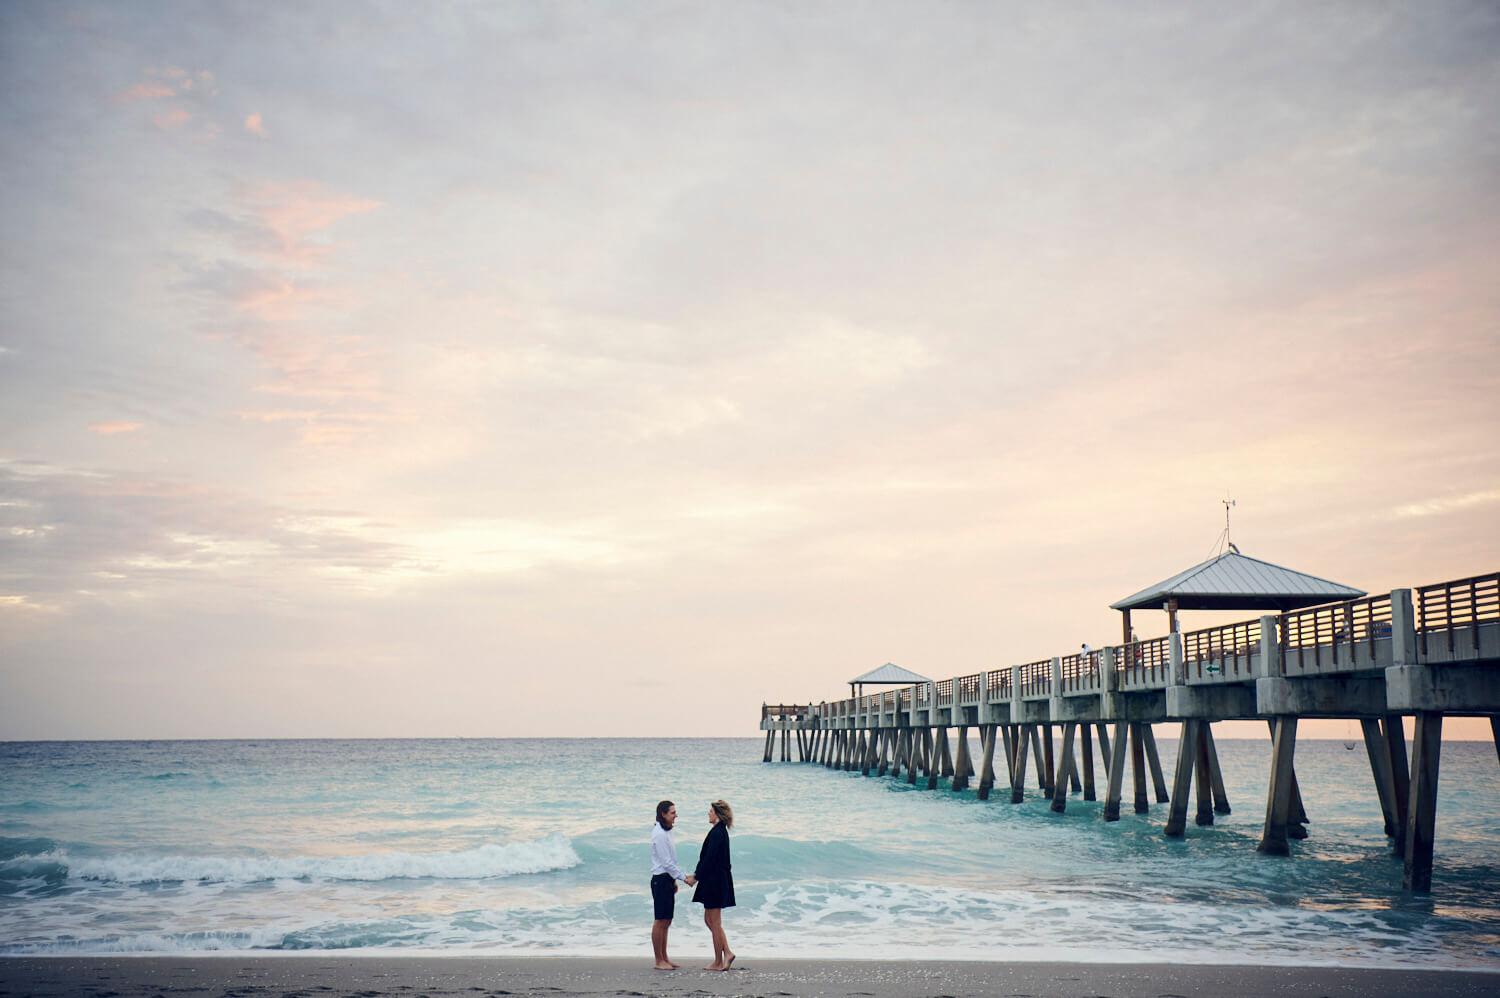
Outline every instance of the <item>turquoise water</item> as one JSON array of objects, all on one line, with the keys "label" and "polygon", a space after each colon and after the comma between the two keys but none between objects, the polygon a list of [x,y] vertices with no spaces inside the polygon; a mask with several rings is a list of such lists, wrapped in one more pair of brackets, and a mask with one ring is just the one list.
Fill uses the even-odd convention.
[{"label": "turquoise water", "polygon": [[[1289,860],[1255,854],[1263,818],[1270,743],[1226,740],[1218,743],[1233,813],[1176,841],[1161,836],[1166,806],[1110,824],[1075,793],[1064,816],[1053,814],[1037,790],[1021,805],[792,763],[762,764],[760,739],[0,743],[0,954],[315,951],[370,953],[649,955],[648,836],[655,801],[665,796],[679,803],[678,855],[690,869],[705,831],[707,801],[726,797],[737,811],[732,846],[739,907],[726,912],[725,925],[736,951],[745,955],[1033,960],[1059,959],[1500,968],[1500,765],[1489,743],[1447,743],[1443,749],[1433,893],[1417,897],[1401,891],[1401,863],[1391,858],[1363,747],[1308,741],[1297,746],[1298,777],[1312,824]],[[699,909],[681,896],[672,949],[679,957],[709,951]],[[1162,736],[1162,755],[1170,770],[1175,744]]]}]

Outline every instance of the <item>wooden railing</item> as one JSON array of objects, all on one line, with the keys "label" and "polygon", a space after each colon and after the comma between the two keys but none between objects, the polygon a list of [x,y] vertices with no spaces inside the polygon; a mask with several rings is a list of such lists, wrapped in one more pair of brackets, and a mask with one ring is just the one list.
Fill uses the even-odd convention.
[{"label": "wooden railing", "polygon": [[773,716],[784,716],[804,717],[810,711],[811,705],[787,705],[783,704],[771,705],[763,704],[762,713],[762,719]]},{"label": "wooden railing", "polygon": [[1278,623],[1282,673],[1292,661],[1301,669],[1353,665],[1355,645],[1364,642],[1373,657],[1376,639],[1390,637],[1392,624],[1390,595],[1382,595],[1332,604],[1281,614]]},{"label": "wooden railing", "polygon": [[1062,690],[1067,691],[1083,691],[1099,688],[1099,652],[1080,653],[1061,657]]},{"label": "wooden railing", "polygon": [[1045,659],[1022,665],[1020,673],[1021,691],[1022,697],[1026,697],[1051,694],[1051,659]]},{"label": "wooden railing", "polygon": [[1260,645],[1260,623],[1258,619],[1183,634],[1183,656],[1188,675],[1201,679],[1218,675],[1249,677],[1251,673],[1251,657],[1258,653]]},{"label": "wooden railing", "polygon": [[1429,634],[1434,631],[1446,631],[1447,651],[1454,652],[1456,632],[1467,626],[1472,629],[1476,646],[1480,621],[1500,619],[1500,572],[1424,587],[1416,591],[1415,605],[1416,623],[1422,654],[1428,653]]},{"label": "wooden railing", "polygon": [[1116,673],[1123,682],[1132,685],[1138,685],[1149,682],[1166,682],[1169,676],[1170,653],[1168,636],[1144,641],[1137,641],[1113,647]]}]

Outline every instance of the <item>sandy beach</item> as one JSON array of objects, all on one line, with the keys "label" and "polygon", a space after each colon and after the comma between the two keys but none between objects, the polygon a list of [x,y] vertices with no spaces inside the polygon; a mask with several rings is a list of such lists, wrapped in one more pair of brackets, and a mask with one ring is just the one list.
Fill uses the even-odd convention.
[{"label": "sandy beach", "polygon": [[156,996],[276,996],[353,995],[367,996],[623,996],[859,996],[863,998],[901,998],[905,996],[1057,996],[1061,998],[1158,998],[1162,996],[1388,996],[1486,998],[1500,991],[1500,974],[1486,972],[1284,967],[1129,965],[1120,964],[754,960],[723,974],[702,971],[688,964],[676,972],[656,972],[640,960],[568,958],[224,957],[0,958],[0,995],[130,998]]}]

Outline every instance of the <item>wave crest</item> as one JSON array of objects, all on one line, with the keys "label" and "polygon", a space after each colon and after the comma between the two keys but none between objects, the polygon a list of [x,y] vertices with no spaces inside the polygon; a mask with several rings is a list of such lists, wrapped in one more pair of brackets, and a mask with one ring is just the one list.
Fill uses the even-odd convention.
[{"label": "wave crest", "polygon": [[321,881],[376,881],[406,879],[481,880],[566,870],[582,863],[568,838],[556,833],[541,839],[503,844],[489,844],[468,850],[444,853],[394,853],[325,857],[242,857],[125,855],[73,858],[60,851],[16,859],[39,864],[58,864],[69,879],[126,884],[177,882],[224,883],[256,883],[280,880]]}]

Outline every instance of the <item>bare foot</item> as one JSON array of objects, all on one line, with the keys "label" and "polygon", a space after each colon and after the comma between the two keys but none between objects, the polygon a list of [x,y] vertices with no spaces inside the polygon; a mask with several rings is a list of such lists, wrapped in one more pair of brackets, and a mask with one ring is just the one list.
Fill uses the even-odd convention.
[{"label": "bare foot", "polygon": [[731,968],[736,956],[736,954],[729,952],[727,958],[721,970],[727,971]]},{"label": "bare foot", "polygon": [[721,971],[725,969],[716,963],[702,968],[707,971]]},{"label": "bare foot", "polygon": [[678,965],[669,963],[658,962],[654,964],[654,969],[659,970],[671,970],[676,969]]},{"label": "bare foot", "polygon": [[675,962],[670,962],[669,960],[670,965],[670,969],[678,969],[681,965]]}]

